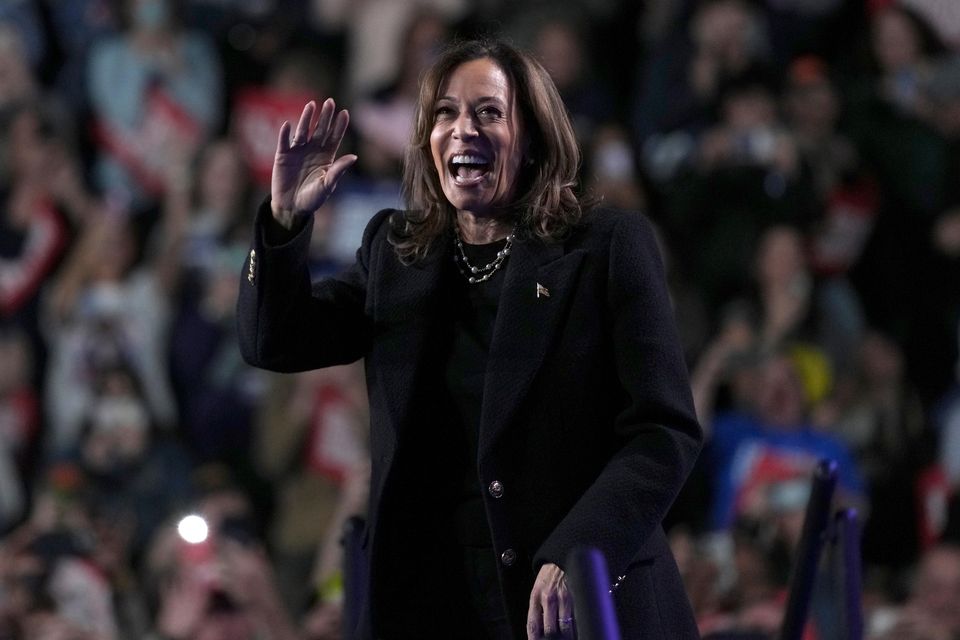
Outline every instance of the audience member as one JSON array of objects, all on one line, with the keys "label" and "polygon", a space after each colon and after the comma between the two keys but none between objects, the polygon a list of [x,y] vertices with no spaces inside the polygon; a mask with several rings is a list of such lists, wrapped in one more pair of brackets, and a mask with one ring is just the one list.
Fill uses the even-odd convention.
[{"label": "audience member", "polygon": [[739,517],[761,518],[775,509],[780,483],[807,481],[820,458],[836,460],[839,468],[839,490],[842,504],[865,506],[868,494],[861,473],[849,451],[841,441],[814,428],[809,422],[810,389],[804,387],[798,364],[798,352],[781,349],[760,357],[753,364],[756,387],[744,408],[712,414],[711,399],[720,380],[695,370],[692,379],[699,417],[710,435],[705,453],[712,471],[713,497],[711,527],[718,529],[729,528]]},{"label": "audience member", "polygon": [[58,271],[64,254],[72,242],[72,229],[82,225],[97,207],[97,200],[87,190],[82,178],[82,166],[71,144],[63,117],[36,101],[11,106],[0,112],[0,245],[0,327],[15,327],[24,332],[29,341],[33,366],[31,382],[39,389],[45,376],[48,342],[42,334],[40,312],[44,289]]},{"label": "audience member", "polygon": [[589,71],[594,65],[589,54],[590,49],[584,35],[578,28],[578,24],[571,18],[540,21],[533,38],[532,50],[547,70],[556,85],[569,112],[578,139],[582,146],[587,146],[597,132],[598,127],[610,123],[614,115],[614,107],[610,93]]},{"label": "audience member", "polygon": [[281,593],[292,610],[306,602],[308,584],[318,596],[317,608],[339,609],[340,584],[343,553],[338,549],[341,533],[348,516],[363,514],[369,479],[369,468],[365,429],[368,422],[366,392],[360,367],[354,365],[287,376],[273,375],[257,421],[256,462],[261,472],[276,488],[276,509],[269,533],[278,575],[282,577]]},{"label": "audience member", "polygon": [[173,271],[173,314],[171,319],[169,356],[171,379],[177,402],[180,432],[200,460],[231,460],[240,463],[249,456],[251,418],[259,393],[259,374],[240,361],[236,349],[234,310],[237,292],[234,264],[246,254],[246,242],[240,239],[246,234],[245,210],[252,204],[252,188],[246,166],[236,144],[227,138],[209,144],[200,155],[194,186],[189,180],[179,192],[169,191],[165,198],[165,224],[158,242],[167,249],[158,257],[160,269]]},{"label": "audience member", "polygon": [[797,146],[802,170],[810,176],[809,184],[814,190],[819,211],[815,218],[810,241],[810,267],[815,274],[827,278],[845,277],[851,268],[859,260],[874,225],[879,203],[879,188],[875,181],[864,169],[853,141],[839,129],[842,110],[841,97],[824,60],[811,56],[803,56],[792,61],[788,70],[787,85],[783,98],[783,107],[788,128]]},{"label": "audience member", "polygon": [[952,367],[953,323],[949,316],[954,295],[939,256],[931,250],[930,239],[936,215],[946,207],[952,175],[952,142],[939,130],[931,108],[931,98],[926,79],[946,50],[926,20],[901,3],[876,3],[870,13],[869,34],[871,68],[849,83],[847,128],[871,174],[875,175],[880,189],[880,204],[870,239],[850,276],[874,325],[897,339],[904,346],[908,369],[925,403],[931,403],[945,391],[943,382]]},{"label": "audience member", "polygon": [[[348,43],[347,54],[344,63],[344,87],[348,102],[368,94],[398,75],[400,66],[412,62],[397,55],[402,50],[405,32],[417,14],[433,14],[449,24],[465,16],[470,7],[466,0],[361,0],[348,3],[341,13],[345,18],[344,29]],[[335,1],[328,0],[325,5],[337,5]]]},{"label": "audience member", "polygon": [[432,11],[423,10],[411,16],[396,50],[396,69],[392,79],[361,96],[352,112],[353,123],[361,138],[361,154],[373,155],[384,168],[381,172],[399,174],[399,168],[413,131],[413,122],[421,74],[431,65],[447,39],[447,25],[442,16]]},{"label": "audience member", "polygon": [[164,189],[164,168],[179,157],[191,155],[221,124],[221,72],[216,50],[204,34],[186,29],[180,21],[178,0],[123,0],[121,17],[125,28],[120,34],[97,41],[91,50],[88,71],[88,88],[98,147],[96,178],[100,189],[132,204],[134,211],[147,207]]},{"label": "audience member", "polygon": [[217,465],[207,465],[199,469],[198,483],[204,492],[185,514],[191,515],[157,528],[148,556],[147,584],[156,606],[155,631],[160,638],[239,639],[299,640],[298,631],[281,600],[259,531],[259,525],[253,504],[235,484],[228,471]]},{"label": "audience member", "polygon": [[665,229],[677,253],[677,261],[687,269],[691,279],[698,284],[712,312],[733,296],[740,294],[751,273],[751,254],[765,229],[776,224],[806,225],[814,215],[815,203],[805,177],[799,170],[799,158],[795,142],[779,116],[777,85],[768,70],[753,68],[743,74],[724,83],[720,91],[717,122],[700,135],[696,152],[697,165],[694,171],[676,179],[684,187],[670,190],[663,202],[661,213]]},{"label": "audience member", "polygon": [[[922,489],[917,482],[904,482],[903,478],[916,478],[935,461],[931,453],[934,436],[928,425],[919,396],[907,380],[903,352],[890,338],[876,331],[868,331],[854,351],[856,366],[851,376],[838,385],[828,401],[818,408],[814,420],[849,447],[870,489],[871,513],[864,526],[863,557],[865,562],[903,568],[915,560],[918,554]],[[916,514],[907,523],[905,513]]]},{"label": "audience member", "polygon": [[[48,420],[47,449],[50,454],[66,453],[76,445],[84,418],[95,397],[94,386],[101,372],[121,365],[129,367],[139,381],[151,416],[159,427],[168,428],[174,425],[176,410],[167,368],[167,344],[170,309],[169,289],[170,281],[169,265],[149,262],[136,267],[138,246],[129,221],[121,211],[105,211],[88,224],[50,292],[45,321],[50,354],[46,385],[45,407]],[[157,252],[163,257],[164,248]],[[168,266],[166,271],[157,266]]]},{"label": "audience member", "polygon": [[692,16],[679,24],[674,33],[662,39],[644,64],[639,66],[641,73],[632,112],[632,123],[638,146],[643,150],[644,163],[653,177],[664,180],[672,178],[678,169],[691,162],[695,150],[694,136],[707,127],[722,84],[729,78],[737,76],[766,59],[769,47],[762,16],[751,4],[740,0],[701,0],[696,3]]},{"label": "audience member", "polygon": [[929,98],[923,80],[944,50],[943,45],[926,21],[913,11],[898,3],[877,3],[879,7],[870,16],[870,49],[871,73],[860,78],[851,88],[849,126],[863,157],[869,159],[889,198],[912,214],[928,212],[939,203],[942,189],[942,177],[940,173],[944,168],[945,146],[929,123]]},{"label": "audience member", "polygon": [[952,640],[960,631],[960,548],[953,544],[944,543],[925,553],[919,564],[907,603],[891,614],[885,611],[880,615],[875,614],[871,619],[869,638],[880,640]]},{"label": "audience member", "polygon": [[810,271],[804,238],[797,229],[787,226],[775,226],[766,230],[760,238],[756,258],[756,300],[759,306],[760,332],[759,336],[761,348],[769,349],[798,341],[812,344],[827,356],[832,374],[845,375],[853,369],[853,357],[864,331],[864,317],[857,295],[847,282],[838,277],[829,279],[815,279]]},{"label": "audience member", "polygon": [[94,506],[118,528],[128,527],[129,558],[140,558],[153,531],[174,511],[181,508],[191,496],[190,461],[183,449],[157,430],[135,375],[118,363],[98,370],[92,401],[83,416],[80,438],[72,454],[87,478],[88,497]]}]

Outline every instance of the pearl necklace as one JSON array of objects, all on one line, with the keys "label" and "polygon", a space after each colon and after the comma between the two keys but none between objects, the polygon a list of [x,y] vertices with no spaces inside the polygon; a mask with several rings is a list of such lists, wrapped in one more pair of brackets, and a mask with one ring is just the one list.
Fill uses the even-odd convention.
[{"label": "pearl necklace", "polygon": [[454,240],[457,251],[452,258],[460,271],[470,284],[477,284],[489,280],[500,267],[511,252],[515,228],[506,238],[506,242],[503,248],[498,251],[494,260],[483,266],[472,265],[465,254],[458,227],[455,223],[455,233]]}]

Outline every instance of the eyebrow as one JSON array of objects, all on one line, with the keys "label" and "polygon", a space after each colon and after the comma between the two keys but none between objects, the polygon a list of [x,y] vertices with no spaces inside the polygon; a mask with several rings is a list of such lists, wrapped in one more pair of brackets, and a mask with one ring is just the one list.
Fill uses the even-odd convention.
[{"label": "eyebrow", "polygon": [[[482,96],[477,99],[477,102],[494,101],[504,103],[505,101],[501,98],[497,96]],[[459,100],[453,96],[445,95],[437,98],[437,102],[446,101],[456,102]]]}]

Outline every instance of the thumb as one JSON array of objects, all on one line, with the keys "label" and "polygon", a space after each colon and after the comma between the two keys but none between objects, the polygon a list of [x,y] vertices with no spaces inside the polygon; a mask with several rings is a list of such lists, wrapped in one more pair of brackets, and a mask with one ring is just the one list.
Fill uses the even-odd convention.
[{"label": "thumb", "polygon": [[325,181],[328,193],[333,193],[340,178],[347,169],[355,163],[358,158],[355,154],[348,154],[339,158],[331,164],[325,177]]}]

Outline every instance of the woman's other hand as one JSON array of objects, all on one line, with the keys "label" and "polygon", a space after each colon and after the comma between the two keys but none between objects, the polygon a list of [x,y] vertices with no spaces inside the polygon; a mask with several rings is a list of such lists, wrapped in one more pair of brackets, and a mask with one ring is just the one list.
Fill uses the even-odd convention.
[{"label": "woman's other hand", "polygon": [[572,640],[576,637],[575,630],[573,599],[567,585],[564,571],[557,565],[549,563],[542,566],[537,576],[531,593],[527,621],[527,632],[528,640],[537,640],[555,638],[561,638],[565,640]]},{"label": "woman's other hand", "polygon": [[328,98],[322,105],[314,123],[317,106],[313,101],[306,104],[291,138],[291,123],[285,122],[280,128],[272,175],[271,192],[271,207],[274,218],[288,230],[299,217],[311,214],[321,207],[334,190],[342,173],[356,161],[357,157],[351,154],[336,158],[337,153],[349,121],[349,113],[345,110],[337,111],[333,98]]}]

